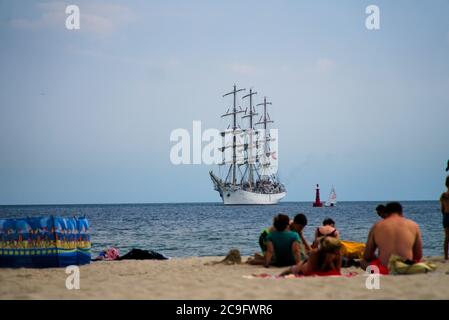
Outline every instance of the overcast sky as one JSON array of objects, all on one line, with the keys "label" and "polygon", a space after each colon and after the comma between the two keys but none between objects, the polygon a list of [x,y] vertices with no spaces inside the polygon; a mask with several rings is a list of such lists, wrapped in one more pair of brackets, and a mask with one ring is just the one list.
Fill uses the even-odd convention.
[{"label": "overcast sky", "polygon": [[[340,200],[434,200],[443,192],[445,163],[449,157],[449,1],[439,1],[88,1],[48,2],[7,0],[0,3],[0,204],[103,203],[148,202],[195,202],[220,200],[208,176],[211,165],[173,165],[170,161],[170,132],[178,127],[192,131],[192,120],[201,120],[204,129],[222,126],[220,116],[230,104],[220,96],[232,88],[233,84],[258,91],[257,103],[266,95],[273,102],[272,115],[279,130],[279,173],[289,192],[285,201],[314,200],[314,184],[320,183],[326,197],[333,183]],[[77,4],[81,12],[81,30],[65,29],[65,6]],[[380,30],[367,30],[365,7],[374,3],[380,7]]]}]

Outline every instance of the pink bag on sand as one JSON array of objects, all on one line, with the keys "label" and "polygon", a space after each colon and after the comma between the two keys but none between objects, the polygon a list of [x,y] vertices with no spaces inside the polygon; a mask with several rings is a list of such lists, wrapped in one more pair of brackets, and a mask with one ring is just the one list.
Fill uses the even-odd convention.
[{"label": "pink bag on sand", "polygon": [[112,260],[116,260],[119,258],[120,254],[119,250],[113,247],[110,247],[100,253],[96,260],[108,260],[108,261]]},{"label": "pink bag on sand", "polygon": [[119,250],[113,247],[109,248],[108,247],[107,252],[106,259],[109,260],[115,260],[119,258],[120,254]]}]

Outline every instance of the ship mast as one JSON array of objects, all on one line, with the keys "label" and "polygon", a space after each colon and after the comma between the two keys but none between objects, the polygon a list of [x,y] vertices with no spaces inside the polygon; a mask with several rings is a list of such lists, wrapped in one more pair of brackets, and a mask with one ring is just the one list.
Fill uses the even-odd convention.
[{"label": "ship mast", "polygon": [[[264,132],[264,153],[265,157],[269,157],[269,151],[268,144],[269,138],[267,132],[267,123],[271,123],[275,122],[271,120],[267,112],[267,105],[272,105],[272,103],[267,101],[266,97],[264,97],[264,102],[262,103],[257,104],[256,106],[264,106],[263,116],[261,118],[256,124],[256,125],[261,124],[263,124]],[[268,166],[269,163],[264,164]]]},{"label": "ship mast", "polygon": [[256,94],[257,94],[257,92],[253,92],[250,88],[250,93],[242,97],[242,99],[249,97],[249,113],[241,118],[249,118],[249,137],[248,150],[251,150],[250,151],[247,155],[248,170],[249,170],[248,180],[250,188],[251,190],[254,182],[253,173],[253,168],[254,166],[252,162],[252,153],[253,143],[252,139],[253,135],[253,117],[257,115],[254,108],[253,107],[252,100],[252,96]]},{"label": "ship mast", "polygon": [[237,87],[235,83],[232,91],[223,95],[223,97],[233,94],[233,111],[222,116],[226,116],[231,115],[233,116],[233,140],[232,151],[233,149],[232,158],[232,184],[235,189],[236,183],[236,162],[237,164],[236,157],[236,141],[237,119],[237,113],[240,113],[244,111],[242,110],[237,110],[236,102],[237,94],[238,92],[246,90],[244,88],[242,89],[237,89]]},{"label": "ship mast", "polygon": [[263,120],[255,124],[264,124],[264,129],[266,132],[267,127],[267,123],[272,123],[275,121],[270,120],[268,116],[267,118],[267,105],[272,105],[272,103],[271,102],[267,102],[266,97],[264,97],[264,102],[262,103],[257,104],[256,106],[259,106],[263,105],[264,107],[264,111]]}]

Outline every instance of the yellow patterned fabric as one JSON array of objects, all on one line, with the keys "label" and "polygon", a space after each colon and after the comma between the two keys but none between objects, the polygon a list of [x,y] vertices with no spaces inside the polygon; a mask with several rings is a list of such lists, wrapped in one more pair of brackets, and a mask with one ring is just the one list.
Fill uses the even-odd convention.
[{"label": "yellow patterned fabric", "polygon": [[436,265],[432,263],[428,262],[407,263],[406,260],[399,256],[395,255],[391,255],[388,266],[389,272],[391,274],[418,274],[423,273],[432,272],[436,270]]},{"label": "yellow patterned fabric", "polygon": [[365,244],[360,242],[356,242],[341,240],[342,247],[341,252],[342,256],[351,259],[362,259],[365,248]]}]

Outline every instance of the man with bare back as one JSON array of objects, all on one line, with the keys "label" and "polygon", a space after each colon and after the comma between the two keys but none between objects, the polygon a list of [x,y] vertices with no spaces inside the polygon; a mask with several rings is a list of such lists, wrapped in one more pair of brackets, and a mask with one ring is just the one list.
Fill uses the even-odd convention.
[{"label": "man with bare back", "polygon": [[[422,242],[420,230],[418,224],[413,221],[403,217],[401,204],[397,202],[392,202],[387,204],[386,209],[386,216],[384,220],[379,221],[371,228],[365,250],[363,259],[361,263],[362,268],[365,269],[370,265],[375,265],[379,267],[380,273],[388,273],[388,263],[391,255],[397,255],[411,263],[419,261],[422,257]],[[378,256],[375,255],[376,249],[378,249]]]}]

